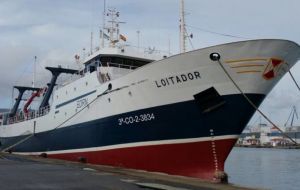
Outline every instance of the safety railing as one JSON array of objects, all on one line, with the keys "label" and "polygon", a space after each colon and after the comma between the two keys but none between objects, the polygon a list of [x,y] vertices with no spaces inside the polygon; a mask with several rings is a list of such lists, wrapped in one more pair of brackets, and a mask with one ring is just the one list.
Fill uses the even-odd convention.
[{"label": "safety railing", "polygon": [[[28,120],[34,119],[45,115],[49,113],[50,111],[50,106],[47,106],[38,110],[32,111],[27,112],[29,113],[19,112],[16,116],[12,117],[8,117],[9,115],[9,113],[7,113],[6,117],[8,118],[6,123],[5,121],[4,123],[5,119],[3,121],[3,125],[7,125],[22,122]],[[3,115],[3,119],[4,117],[5,118],[5,115]]]}]

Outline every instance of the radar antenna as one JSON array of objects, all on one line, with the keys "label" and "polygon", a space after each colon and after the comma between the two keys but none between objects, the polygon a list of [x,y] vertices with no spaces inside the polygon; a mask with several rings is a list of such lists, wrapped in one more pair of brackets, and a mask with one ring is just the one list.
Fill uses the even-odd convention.
[{"label": "radar antenna", "polygon": [[105,28],[109,34],[110,47],[115,47],[116,43],[118,43],[120,40],[121,39],[124,41],[126,41],[126,38],[122,35],[120,34],[119,27],[120,24],[125,23],[125,22],[118,21],[118,17],[120,16],[120,13],[114,8],[110,9],[108,9],[106,16],[110,17],[110,20],[108,22],[110,23],[108,27]]}]

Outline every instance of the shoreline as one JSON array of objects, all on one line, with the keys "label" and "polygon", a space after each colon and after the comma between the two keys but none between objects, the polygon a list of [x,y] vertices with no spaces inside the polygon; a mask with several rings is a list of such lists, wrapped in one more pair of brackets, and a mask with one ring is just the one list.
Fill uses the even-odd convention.
[{"label": "shoreline", "polygon": [[300,149],[300,145],[296,145],[284,146],[279,146],[263,145],[236,145],[233,147],[237,147],[250,148],[264,148],[279,149]]}]

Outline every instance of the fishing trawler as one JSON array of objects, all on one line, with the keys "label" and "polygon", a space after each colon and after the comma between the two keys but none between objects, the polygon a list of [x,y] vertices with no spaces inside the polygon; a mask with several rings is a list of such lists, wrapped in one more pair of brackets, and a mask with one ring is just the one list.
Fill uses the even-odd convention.
[{"label": "fishing trawler", "polygon": [[[102,39],[108,38],[109,45],[98,49],[83,60],[76,54],[75,59],[84,67],[79,70],[75,70],[59,67],[46,67],[52,74],[52,78],[49,84],[42,88],[15,86],[20,93],[11,111],[1,115],[0,138],[1,150],[26,155],[47,155],[48,157],[75,161],[83,160],[89,163],[137,169],[218,181],[220,176],[224,171],[224,162],[247,123],[265,97],[290,68],[299,60],[300,48],[298,44],[285,40],[254,40],[230,43],[186,52],[170,56],[151,51],[140,51],[121,43],[127,39],[119,31],[118,12],[111,10],[106,14],[111,16],[110,27],[106,28],[107,34],[103,32]],[[55,87],[58,77],[62,74],[74,75],[73,80],[59,87]],[[23,108],[18,107],[26,91],[31,91],[32,95],[27,101]],[[39,106],[36,110],[28,109],[33,100],[38,97],[42,99]]]}]

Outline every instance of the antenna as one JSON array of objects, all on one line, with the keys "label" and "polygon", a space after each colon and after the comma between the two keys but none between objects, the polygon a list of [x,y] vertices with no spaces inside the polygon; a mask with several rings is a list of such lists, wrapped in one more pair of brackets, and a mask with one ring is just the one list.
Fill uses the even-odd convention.
[{"label": "antenna", "polygon": [[85,50],[87,49],[83,48],[82,50],[83,52],[83,57],[82,55],[83,58],[83,62],[85,60],[86,56]]},{"label": "antenna", "polygon": [[184,4],[184,0],[181,0],[180,3],[180,53],[182,53],[186,52],[186,42],[185,25],[185,19]]},{"label": "antenna", "polygon": [[[119,26],[121,23],[125,23],[126,22],[122,22],[118,21],[118,17],[120,16],[120,13],[115,10],[117,9],[113,8],[112,9],[108,9],[109,12],[105,15],[108,16],[109,16],[111,20],[107,21],[110,23],[110,26],[105,28],[108,32],[109,33],[110,47],[115,47],[115,44],[119,42],[120,38],[121,39],[125,41],[126,41],[126,37],[122,35],[120,35],[119,30]],[[120,37],[121,36],[123,37]]]},{"label": "antenna", "polygon": [[91,32],[91,39],[90,39],[91,41],[90,44],[91,42],[90,47],[90,53],[92,56],[93,52],[93,32]]},{"label": "antenna", "polygon": [[168,51],[169,57],[171,54],[171,41],[169,36],[168,38]]},{"label": "antenna", "polygon": [[140,31],[139,30],[135,31],[137,32],[137,45],[139,51],[140,48]]},{"label": "antenna", "polygon": [[35,87],[36,73],[36,66],[37,56],[35,56],[34,59],[33,73],[33,77],[32,86],[34,88]]}]

